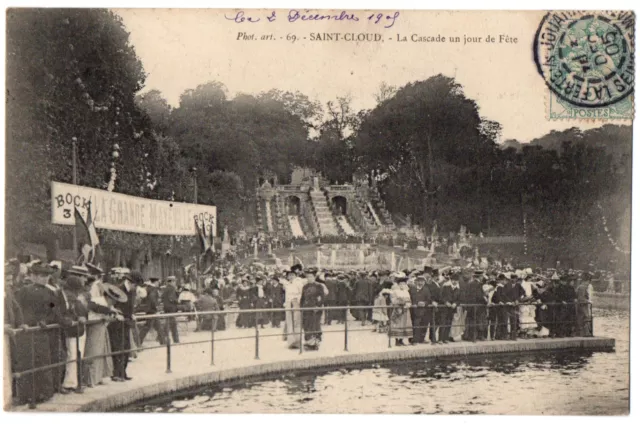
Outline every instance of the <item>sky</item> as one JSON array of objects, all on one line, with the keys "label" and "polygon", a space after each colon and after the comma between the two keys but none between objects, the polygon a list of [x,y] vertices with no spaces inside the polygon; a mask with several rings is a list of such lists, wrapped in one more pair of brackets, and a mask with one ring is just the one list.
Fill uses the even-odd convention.
[{"label": "sky", "polygon": [[[347,94],[356,110],[375,107],[374,95],[382,81],[399,87],[441,73],[455,78],[463,87],[466,95],[478,103],[481,116],[497,121],[503,126],[501,141],[514,138],[524,143],[554,130],[561,130],[575,126],[585,129],[600,126],[597,122],[548,121],[545,114],[549,93],[535,66],[532,47],[535,33],[544,13],[537,11],[467,11],[459,12],[437,11],[400,11],[391,28],[383,28],[392,21],[383,19],[378,25],[366,19],[370,13],[355,11],[359,21],[287,21],[288,10],[276,10],[276,21],[268,22],[271,11],[246,11],[245,15],[261,21],[254,23],[234,22],[237,11],[192,9],[116,9],[130,34],[130,39],[148,74],[144,91],[158,88],[172,106],[178,106],[180,93],[212,80],[224,83],[232,96],[238,93],[255,94],[275,88],[292,91],[297,90],[322,103]],[[379,34],[384,42],[311,41],[312,34],[335,32],[346,34]],[[411,42],[412,37],[445,36],[446,42]],[[254,35],[254,40],[237,40],[241,32]],[[473,37],[481,42],[464,43],[464,37]],[[449,37],[460,37],[461,43],[449,43]],[[272,34],[275,40],[263,41],[258,38]],[[501,35],[509,37],[512,42],[499,42]],[[487,43],[487,36],[496,38],[494,43]],[[296,36],[296,42],[287,41],[287,37]],[[396,41],[406,35],[408,42]]]}]

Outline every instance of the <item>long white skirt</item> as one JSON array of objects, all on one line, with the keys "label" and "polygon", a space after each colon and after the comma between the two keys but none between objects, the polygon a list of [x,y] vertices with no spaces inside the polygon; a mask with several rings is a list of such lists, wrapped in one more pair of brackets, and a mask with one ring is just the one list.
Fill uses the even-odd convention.
[{"label": "long white skirt", "polygon": [[294,299],[286,303],[285,322],[285,326],[284,331],[288,348],[300,348],[301,336],[302,316],[301,311],[293,311],[289,309],[301,307],[298,299]]},{"label": "long white skirt", "polygon": [[536,305],[521,305],[519,311],[520,329],[527,331],[537,329],[537,324],[535,320],[535,315]]}]

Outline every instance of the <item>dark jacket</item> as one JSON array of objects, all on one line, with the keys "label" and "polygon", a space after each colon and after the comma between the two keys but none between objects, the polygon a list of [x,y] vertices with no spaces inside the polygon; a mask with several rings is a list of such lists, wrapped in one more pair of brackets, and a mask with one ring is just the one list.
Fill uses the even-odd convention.
[{"label": "dark jacket", "polygon": [[275,285],[271,283],[264,286],[264,293],[270,304],[274,308],[282,308],[284,304],[285,291],[283,286],[279,283]]},{"label": "dark jacket", "polygon": [[147,296],[143,300],[139,307],[140,312],[153,315],[159,312],[160,306],[160,297],[159,290],[156,288],[151,286],[147,286]]},{"label": "dark jacket", "polygon": [[341,306],[345,306],[349,305],[349,300],[351,296],[350,293],[350,289],[347,280],[339,280],[336,284],[336,305]]},{"label": "dark jacket", "polygon": [[435,302],[439,304],[441,304],[441,290],[442,290],[441,286],[434,281],[433,280],[424,285],[429,288],[428,289],[430,293],[431,297],[431,302]]},{"label": "dark jacket", "polygon": [[72,292],[65,292],[69,306],[65,315],[65,322],[64,324],[65,328],[64,332],[66,337],[70,337],[83,336],[85,332],[83,325],[72,325],[80,318],[88,319],[89,305],[84,295]]},{"label": "dark jacket", "polygon": [[302,291],[300,302],[301,307],[319,307],[324,305],[324,301],[325,297],[324,292],[324,288],[322,284],[315,282],[309,282],[303,286]]},{"label": "dark jacket", "polygon": [[178,298],[178,294],[175,287],[169,284],[164,289],[161,297],[163,305],[163,309],[165,313],[175,313],[179,311],[178,304],[179,306]]},{"label": "dark jacket", "polygon": [[460,302],[460,290],[458,286],[454,286],[451,281],[448,281],[443,284],[441,291],[441,302],[444,304],[454,304],[458,305]]},{"label": "dark jacket", "polygon": [[514,302],[519,301],[522,297],[526,295],[524,288],[520,284],[512,282],[508,282],[503,288],[502,291],[501,298],[504,298],[503,302]]},{"label": "dark jacket", "polygon": [[420,302],[424,302],[426,306],[430,306],[433,301],[433,297],[429,286],[426,284],[419,289],[414,286],[410,287],[411,304],[416,305]]}]

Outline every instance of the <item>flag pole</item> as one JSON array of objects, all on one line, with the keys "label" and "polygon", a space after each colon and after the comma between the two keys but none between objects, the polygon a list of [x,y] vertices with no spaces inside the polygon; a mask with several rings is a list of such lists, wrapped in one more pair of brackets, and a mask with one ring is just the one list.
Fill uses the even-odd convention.
[{"label": "flag pole", "polygon": [[[76,146],[77,138],[72,136],[72,181],[73,185],[77,185],[77,171],[76,160],[77,162],[76,155]],[[77,222],[73,229],[73,252],[77,252],[78,247],[77,244]]]}]

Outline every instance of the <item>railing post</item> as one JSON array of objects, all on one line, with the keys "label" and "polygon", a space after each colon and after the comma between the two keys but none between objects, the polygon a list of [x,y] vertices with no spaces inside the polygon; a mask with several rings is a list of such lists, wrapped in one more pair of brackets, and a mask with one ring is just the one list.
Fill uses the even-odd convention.
[{"label": "railing post", "polygon": [[304,349],[303,346],[303,326],[302,324],[304,320],[303,319],[303,311],[299,309],[300,315],[300,326],[299,337],[300,335],[299,344],[300,344],[299,349],[299,353],[302,354]]},{"label": "railing post", "polygon": [[[31,389],[32,393],[29,405],[29,409],[36,409],[36,372],[31,372],[32,385]],[[30,341],[31,339],[31,369],[35,369],[35,346],[34,335],[35,331],[32,331]]]},{"label": "railing post", "polygon": [[165,321],[165,332],[167,333],[166,356],[166,360],[167,364],[166,373],[171,373],[171,339],[171,335],[169,332],[169,320],[172,319],[168,317]]},{"label": "railing post", "polygon": [[80,343],[80,335],[81,324],[84,331],[83,334],[87,334],[83,324],[77,323],[76,328],[77,328],[75,340],[76,342],[76,363],[77,371],[76,369],[77,379],[77,386],[76,393],[83,393],[84,391],[82,387],[83,377],[83,368],[82,370],[83,365],[82,354]]},{"label": "railing post", "polygon": [[576,301],[574,304],[574,314],[573,325],[573,329],[570,335],[572,336],[581,335],[582,335],[584,328],[581,328],[577,327],[581,324],[584,325],[584,323],[580,323],[578,320],[579,308],[579,303],[576,299]]},{"label": "railing post", "polygon": [[472,338],[472,342],[476,342],[477,338],[477,333],[479,329],[478,327],[477,316],[477,305],[473,304],[473,311]]},{"label": "railing post", "polygon": [[258,322],[257,313],[258,312],[254,313],[255,329],[255,359],[257,360],[261,359],[259,357],[259,327]]},{"label": "railing post", "polygon": [[[389,325],[387,325],[387,346],[390,350],[391,348],[391,318],[389,318],[389,308],[388,304],[385,311],[387,314],[387,316]],[[391,315],[393,315],[393,309],[391,312]]]},{"label": "railing post", "polygon": [[[214,360],[214,352],[215,334],[217,319],[215,321],[212,316],[211,336],[211,366],[215,365]],[[217,314],[213,316],[217,317]]]},{"label": "railing post", "polygon": [[590,321],[590,333],[591,337],[593,337],[595,336],[594,331],[593,320],[592,303],[590,302],[588,302],[588,306]]},{"label": "railing post", "polygon": [[[344,331],[344,351],[348,351],[348,322],[346,318],[346,314],[345,312]],[[345,311],[346,313],[346,308]]]},{"label": "railing post", "polygon": [[129,332],[126,328],[126,318],[121,321],[122,329],[121,348],[121,353],[117,356],[119,357],[118,364],[120,368],[119,372],[121,373],[121,378],[124,378],[125,372],[125,354],[122,352],[125,351],[125,339],[130,336]]}]

